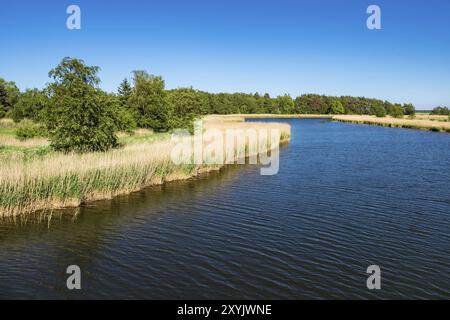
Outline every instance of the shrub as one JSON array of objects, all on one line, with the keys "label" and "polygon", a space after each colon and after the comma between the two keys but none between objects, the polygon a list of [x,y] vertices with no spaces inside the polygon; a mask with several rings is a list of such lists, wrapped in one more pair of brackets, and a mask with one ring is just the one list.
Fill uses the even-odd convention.
[{"label": "shrub", "polygon": [[47,129],[45,125],[33,123],[33,122],[24,120],[26,121],[21,122],[20,126],[16,131],[16,137],[21,140],[32,139],[30,138],[41,137],[47,137],[48,133]]}]

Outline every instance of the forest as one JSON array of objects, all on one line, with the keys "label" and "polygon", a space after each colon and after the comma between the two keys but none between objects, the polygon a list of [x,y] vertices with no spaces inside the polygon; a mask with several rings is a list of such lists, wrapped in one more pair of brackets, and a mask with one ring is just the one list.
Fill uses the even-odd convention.
[{"label": "forest", "polygon": [[[131,132],[137,128],[151,129],[155,132],[167,132],[176,128],[192,128],[192,124],[195,119],[208,114],[348,114],[401,117],[405,115],[414,116],[416,108],[411,104],[398,104],[371,98],[346,96],[339,97],[313,94],[306,94],[293,98],[288,94],[272,97],[267,93],[209,93],[191,88],[166,89],[164,79],[142,70],[133,71],[131,79],[125,78],[115,92],[110,93],[100,89],[99,67],[87,65],[83,60],[66,57],[48,74],[51,80],[43,89],[27,89],[22,93],[14,82],[0,78],[0,118],[5,117],[11,118],[16,122],[28,123],[17,130],[17,136],[22,139],[43,136],[48,137],[54,150],[66,152],[78,152],[105,151],[118,145],[116,133],[120,131]],[[448,112],[448,109],[441,109],[435,112]]]}]

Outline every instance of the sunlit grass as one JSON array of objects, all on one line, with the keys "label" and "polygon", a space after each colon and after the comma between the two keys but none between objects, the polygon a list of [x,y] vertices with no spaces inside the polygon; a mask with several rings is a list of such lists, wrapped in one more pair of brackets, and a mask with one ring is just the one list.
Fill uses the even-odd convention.
[{"label": "sunlit grass", "polygon": [[441,121],[443,120],[442,116],[417,116],[414,118],[403,117],[405,118],[379,117],[364,115],[337,115],[333,117],[333,120],[346,122],[375,125],[391,127],[398,128],[406,128],[423,130],[427,130],[439,132],[450,132],[450,122],[446,121]]},{"label": "sunlit grass", "polygon": [[[175,165],[171,160],[170,156],[175,142],[171,141],[169,134],[155,134],[151,132],[142,130],[132,135],[126,134],[119,134],[122,147],[105,152],[81,154],[65,154],[54,152],[42,141],[40,145],[31,141],[29,146],[20,145],[15,141],[9,145],[0,147],[0,216],[15,216],[36,211],[78,206],[83,203],[95,200],[106,199],[140,190],[146,186],[163,183],[167,181],[186,179],[208,171],[220,169],[222,165],[191,164],[183,165]],[[281,139],[287,141],[290,136],[290,128],[287,124],[223,121],[215,117],[213,121],[205,120],[205,128],[214,126],[219,129],[230,128],[278,128],[281,132]]]}]

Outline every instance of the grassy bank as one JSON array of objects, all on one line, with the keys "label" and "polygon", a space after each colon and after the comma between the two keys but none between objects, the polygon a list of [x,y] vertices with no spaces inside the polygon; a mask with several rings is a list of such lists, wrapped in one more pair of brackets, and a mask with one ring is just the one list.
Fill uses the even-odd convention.
[{"label": "grassy bank", "polygon": [[333,120],[337,121],[361,124],[376,125],[397,128],[406,128],[422,130],[426,130],[440,132],[450,132],[450,123],[447,116],[418,115],[414,118],[406,118],[408,117],[401,118],[383,117],[383,118],[365,115],[333,115]]},{"label": "grassy bank", "polygon": [[[222,165],[176,165],[171,161],[170,154],[175,144],[168,134],[156,134],[146,131],[141,131],[132,136],[121,134],[120,139],[124,145],[120,148],[101,153],[75,154],[64,154],[50,151],[46,140],[20,141],[6,135],[1,135],[0,146],[0,217],[13,216],[43,210],[49,210],[67,207],[75,207],[90,201],[106,199],[140,190],[148,186],[159,184],[169,181],[187,179],[209,171],[221,169]],[[280,128],[282,141],[288,141],[290,136],[290,128],[287,124],[265,123],[244,123],[241,118],[233,119],[224,119],[217,116],[204,120],[205,128],[217,128],[221,130],[228,128]],[[40,154],[35,150],[45,150]],[[268,148],[273,147],[266,142]],[[251,145],[244,146],[250,149]]]}]

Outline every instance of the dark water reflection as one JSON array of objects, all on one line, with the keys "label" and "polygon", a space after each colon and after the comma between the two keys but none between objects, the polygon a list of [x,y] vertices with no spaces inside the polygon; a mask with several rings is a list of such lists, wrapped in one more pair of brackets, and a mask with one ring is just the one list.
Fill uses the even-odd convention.
[{"label": "dark water reflection", "polygon": [[[0,224],[0,298],[279,298],[447,298],[450,287],[450,135],[417,131],[345,124],[319,120],[286,120],[292,124],[292,142],[281,151],[280,173],[275,176],[261,176],[256,166],[235,166],[201,179],[150,188],[142,192],[54,215],[50,222],[4,222]],[[66,267],[72,264],[80,265],[82,272],[82,290],[74,292],[66,290]],[[373,263],[382,268],[382,290],[370,292],[366,287],[366,268]]]}]

